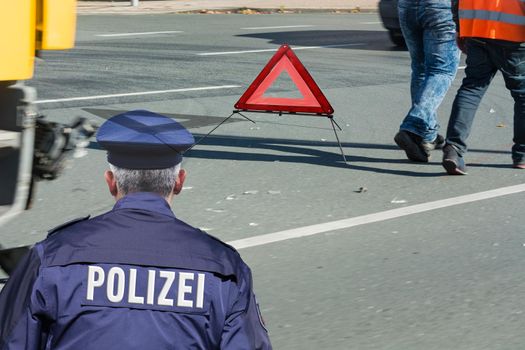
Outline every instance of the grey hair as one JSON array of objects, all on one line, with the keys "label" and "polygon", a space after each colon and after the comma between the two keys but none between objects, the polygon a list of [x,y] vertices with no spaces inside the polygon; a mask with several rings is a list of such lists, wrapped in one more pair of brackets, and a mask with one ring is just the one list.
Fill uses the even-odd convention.
[{"label": "grey hair", "polygon": [[122,168],[109,164],[110,169],[114,174],[117,184],[117,188],[122,195],[126,195],[130,193],[141,192],[152,192],[167,198],[172,191],[181,168],[181,164],[178,164],[172,167],[164,169],[128,169]]}]

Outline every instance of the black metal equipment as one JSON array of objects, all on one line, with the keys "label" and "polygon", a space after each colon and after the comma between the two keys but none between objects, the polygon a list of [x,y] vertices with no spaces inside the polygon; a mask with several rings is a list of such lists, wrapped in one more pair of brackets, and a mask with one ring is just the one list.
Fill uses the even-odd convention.
[{"label": "black metal equipment", "polygon": [[87,145],[86,141],[95,133],[95,128],[84,118],[79,118],[69,125],[61,124],[49,121],[41,115],[36,121],[36,127],[34,151],[33,175],[40,179],[52,180],[56,178],[62,170],[64,165],[64,161],[69,154],[76,149]]}]

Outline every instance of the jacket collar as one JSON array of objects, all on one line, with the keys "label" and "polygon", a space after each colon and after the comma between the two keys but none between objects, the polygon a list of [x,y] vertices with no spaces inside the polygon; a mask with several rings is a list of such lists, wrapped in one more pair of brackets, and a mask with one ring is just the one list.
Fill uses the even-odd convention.
[{"label": "jacket collar", "polygon": [[112,210],[125,209],[136,209],[154,212],[157,213],[173,217],[175,216],[166,200],[162,197],[160,195],[148,192],[138,192],[129,194],[117,201]]}]

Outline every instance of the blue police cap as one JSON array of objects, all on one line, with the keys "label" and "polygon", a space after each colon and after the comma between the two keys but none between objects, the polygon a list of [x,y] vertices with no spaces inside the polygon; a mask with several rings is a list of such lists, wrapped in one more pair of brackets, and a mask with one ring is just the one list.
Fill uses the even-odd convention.
[{"label": "blue police cap", "polygon": [[97,140],[101,147],[108,152],[108,162],[118,167],[129,169],[160,169],[172,167],[181,162],[183,152],[190,148],[195,142],[193,135],[179,123],[168,117],[145,110],[134,110],[117,115],[109,119],[101,125],[97,133]]}]

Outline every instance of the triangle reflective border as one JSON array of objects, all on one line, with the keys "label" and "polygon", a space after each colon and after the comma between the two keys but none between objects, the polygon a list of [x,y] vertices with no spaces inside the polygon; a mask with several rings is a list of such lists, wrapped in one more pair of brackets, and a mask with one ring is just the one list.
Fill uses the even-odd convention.
[{"label": "triangle reflective border", "polygon": [[[247,111],[282,112],[293,113],[303,113],[330,116],[334,113],[334,110],[320,89],[304,66],[292,50],[288,45],[282,45],[277,52],[271,59],[244,93],[235,105],[237,109]],[[266,92],[284,71],[288,74],[301,94],[303,98],[288,98],[270,97],[264,96]]]}]

